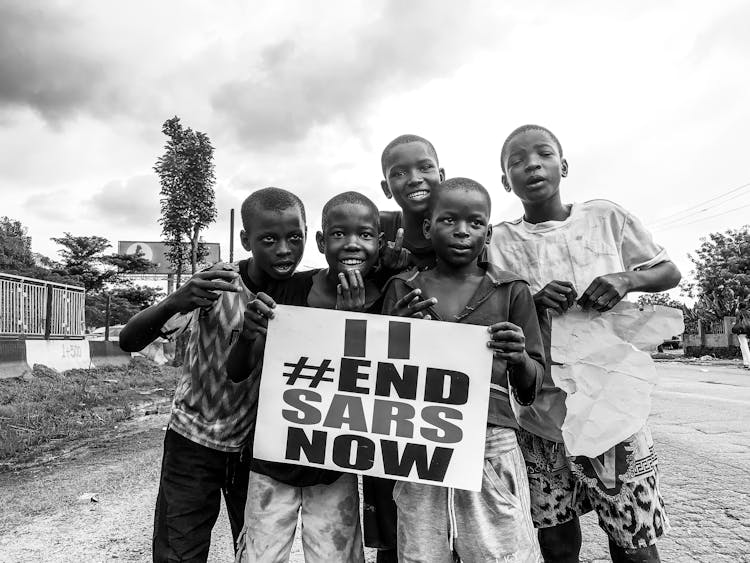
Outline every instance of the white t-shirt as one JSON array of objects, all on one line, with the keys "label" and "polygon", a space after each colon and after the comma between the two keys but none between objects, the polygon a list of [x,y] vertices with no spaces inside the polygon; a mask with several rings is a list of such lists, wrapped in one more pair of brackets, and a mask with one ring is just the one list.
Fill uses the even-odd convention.
[{"label": "white t-shirt", "polygon": [[653,241],[652,237],[639,220],[617,204],[606,200],[592,200],[582,203],[572,203],[570,215],[565,221],[548,221],[536,224],[528,223],[521,218],[514,221],[504,222],[494,226],[490,250],[490,261],[501,268],[517,273],[529,282],[533,293],[537,292],[552,280],[571,281],[580,295],[596,277],[611,273],[649,268],[669,259],[664,249]]},{"label": "white t-shirt", "polygon": [[[653,241],[652,237],[639,220],[617,204],[606,200],[593,200],[586,202],[572,204],[569,217],[562,221],[546,221],[535,225],[521,219],[495,224],[489,250],[489,261],[503,269],[516,273],[529,282],[533,294],[553,280],[573,282],[579,297],[596,277],[611,273],[649,268],[670,259],[664,249]],[[548,439],[562,442],[560,429],[565,418],[565,393],[556,387],[551,377],[551,370],[547,370],[544,386],[532,406],[517,408],[518,423],[527,430]]]}]

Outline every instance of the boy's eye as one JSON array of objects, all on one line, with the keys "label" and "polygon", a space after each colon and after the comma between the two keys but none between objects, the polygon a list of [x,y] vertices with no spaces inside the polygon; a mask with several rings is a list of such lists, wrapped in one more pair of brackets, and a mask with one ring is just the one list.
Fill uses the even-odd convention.
[{"label": "boy's eye", "polygon": [[374,237],[373,233],[369,232],[363,232],[360,234],[360,238],[367,240],[369,240],[373,238]]},{"label": "boy's eye", "polygon": [[330,234],[331,237],[336,238],[340,238],[344,236],[344,235],[343,231],[338,230],[336,231],[332,231]]},{"label": "boy's eye", "polygon": [[426,163],[421,166],[421,170],[423,170],[424,171],[433,169],[435,167],[430,163]]},{"label": "boy's eye", "polygon": [[454,222],[454,218],[452,217],[444,217],[441,219],[444,223],[451,224]]},{"label": "boy's eye", "polygon": [[262,242],[267,243],[271,243],[275,242],[275,237],[271,235],[266,235],[261,238],[261,240]]},{"label": "boy's eye", "polygon": [[301,241],[303,237],[302,236],[301,234],[294,234],[290,235],[289,239],[293,241]]}]

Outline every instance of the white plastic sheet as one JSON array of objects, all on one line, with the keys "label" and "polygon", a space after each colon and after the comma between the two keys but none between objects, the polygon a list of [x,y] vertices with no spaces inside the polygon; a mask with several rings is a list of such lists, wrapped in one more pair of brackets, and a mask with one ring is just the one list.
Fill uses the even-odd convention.
[{"label": "white plastic sheet", "polygon": [[642,311],[633,303],[621,302],[613,310],[603,313],[575,308],[563,315],[554,317],[552,323],[552,376],[555,384],[567,393],[566,404],[567,412],[562,428],[563,439],[570,455],[582,455],[593,458],[602,454],[643,427],[650,412],[652,391],[657,379],[657,373],[650,355],[642,350],[653,349],[664,340],[684,331],[682,312],[677,309],[659,306],[647,306]]}]

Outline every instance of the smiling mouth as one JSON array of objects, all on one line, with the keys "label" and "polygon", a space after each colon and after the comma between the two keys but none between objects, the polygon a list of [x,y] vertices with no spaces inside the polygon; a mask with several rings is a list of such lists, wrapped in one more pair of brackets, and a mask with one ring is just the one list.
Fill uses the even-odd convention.
[{"label": "smiling mouth", "polygon": [[349,267],[356,267],[362,265],[365,261],[364,259],[356,258],[348,258],[344,259],[341,259],[340,262],[346,266]]},{"label": "smiling mouth", "polygon": [[415,201],[418,201],[426,199],[429,195],[429,191],[425,190],[418,190],[416,191],[411,193],[407,195],[407,199]]}]

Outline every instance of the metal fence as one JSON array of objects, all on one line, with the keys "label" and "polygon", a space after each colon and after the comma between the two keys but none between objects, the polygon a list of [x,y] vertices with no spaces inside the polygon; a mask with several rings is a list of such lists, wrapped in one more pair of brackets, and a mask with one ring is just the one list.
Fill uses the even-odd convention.
[{"label": "metal fence", "polygon": [[82,338],[85,330],[85,288],[0,273],[0,337],[49,338]]}]

